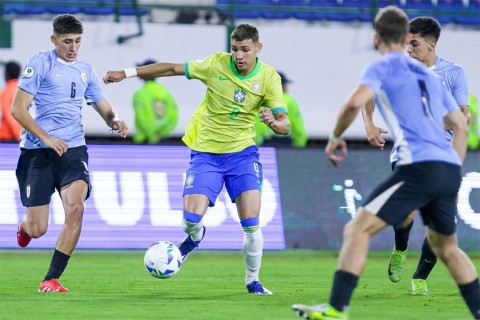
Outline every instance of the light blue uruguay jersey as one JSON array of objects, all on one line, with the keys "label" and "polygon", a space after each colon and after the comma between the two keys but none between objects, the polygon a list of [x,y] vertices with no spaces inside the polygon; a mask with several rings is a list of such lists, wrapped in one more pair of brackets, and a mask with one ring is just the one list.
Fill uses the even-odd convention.
[{"label": "light blue uruguay jersey", "polygon": [[[469,105],[469,92],[466,75],[464,70],[461,66],[437,56],[437,60],[433,66],[429,67],[430,70],[439,75],[443,83],[455,100],[458,106]],[[398,156],[395,145],[392,149],[390,156],[390,161],[394,162],[398,160]],[[451,141],[453,132],[449,130],[444,130],[444,137],[449,141]]]},{"label": "light blue uruguay jersey", "polygon": [[[85,145],[85,140],[81,114],[83,99],[85,98],[87,102],[99,102],[105,99],[97,75],[91,66],[83,61],[67,62],[58,58],[57,53],[53,50],[39,53],[31,58],[27,63],[24,71],[19,81],[18,87],[34,96],[34,100],[29,108],[30,113],[35,121],[48,135],[64,140],[70,148]],[[46,145],[32,134],[23,128],[20,143],[20,147],[28,149],[46,148]]]},{"label": "light blue uruguay jersey", "polygon": [[368,65],[364,71],[359,81],[359,85],[365,85],[373,89],[376,93],[375,102],[394,137],[398,152],[398,160],[397,165],[403,165],[427,161],[440,161],[460,165],[461,162],[456,152],[444,136],[443,123],[443,117],[445,113],[460,109],[451,95],[445,89],[439,77],[430,71],[422,64],[402,52],[390,52],[378,60]]}]

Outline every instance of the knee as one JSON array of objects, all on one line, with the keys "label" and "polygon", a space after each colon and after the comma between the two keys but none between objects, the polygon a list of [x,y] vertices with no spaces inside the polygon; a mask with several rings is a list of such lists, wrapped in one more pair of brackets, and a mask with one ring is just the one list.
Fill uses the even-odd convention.
[{"label": "knee", "polygon": [[76,203],[72,204],[68,204],[66,208],[66,223],[72,223],[76,224],[81,223],[83,217],[84,207],[83,203]]},{"label": "knee", "polygon": [[48,228],[48,224],[38,223],[34,223],[36,224],[31,224],[27,226],[27,230],[29,235],[33,238],[38,238],[44,235],[46,232]]},{"label": "knee", "polygon": [[443,261],[448,261],[449,258],[455,257],[459,249],[458,246],[451,244],[440,245],[435,246],[431,246],[433,252]]},{"label": "knee", "polygon": [[355,230],[354,224],[353,220],[351,220],[344,226],[343,233],[343,238],[346,239],[350,238],[354,236],[356,231]]}]

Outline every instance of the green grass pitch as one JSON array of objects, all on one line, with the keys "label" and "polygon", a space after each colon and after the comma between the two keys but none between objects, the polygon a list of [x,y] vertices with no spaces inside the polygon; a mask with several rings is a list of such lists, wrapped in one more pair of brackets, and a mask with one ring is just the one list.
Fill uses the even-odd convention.
[{"label": "green grass pitch", "polygon": [[[37,292],[38,286],[48,268],[52,251],[27,250],[0,250],[0,320],[16,319],[162,319],[169,320],[182,319],[211,320],[220,319],[245,320],[297,319],[290,306],[294,303],[313,304],[327,302],[333,274],[337,263],[337,253],[305,250],[269,251],[264,253],[261,275],[261,282],[273,292],[272,297],[247,294],[244,285],[244,264],[242,251],[197,251],[191,255],[177,275],[169,279],[161,280],[148,275],[143,265],[143,251],[76,251],[60,282],[71,291],[66,294]],[[410,276],[414,271],[419,253],[410,253],[407,259],[406,277],[398,283],[391,283],[387,276],[389,253],[370,253],[365,271],[354,294],[351,306],[351,320],[368,319],[411,320],[424,319],[471,319],[469,312],[446,268],[439,262],[429,278],[430,296],[410,296]],[[478,270],[480,265],[480,254],[469,254]]]}]

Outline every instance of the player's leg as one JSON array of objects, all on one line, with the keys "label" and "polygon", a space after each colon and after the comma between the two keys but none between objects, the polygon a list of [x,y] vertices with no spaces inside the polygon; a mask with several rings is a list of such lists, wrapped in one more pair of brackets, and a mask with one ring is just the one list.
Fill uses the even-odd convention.
[{"label": "player's leg", "polygon": [[242,193],[235,198],[235,201],[244,235],[243,248],[246,264],[246,271],[245,282],[248,292],[258,294],[273,294],[268,289],[264,288],[259,279],[259,275],[261,266],[263,251],[263,244],[264,246],[263,236],[259,221],[260,206],[261,200],[261,192],[258,190],[249,190]]},{"label": "player's leg", "polygon": [[394,226],[395,238],[395,245],[391,255],[391,257],[388,268],[388,272],[389,278],[392,282],[396,282],[400,281],[404,274],[409,235],[413,225],[413,221],[416,211],[412,211],[409,215],[405,221],[403,222],[401,226],[397,227]]},{"label": "player's leg", "polygon": [[68,292],[68,289],[62,286],[58,281],[66,268],[69,260],[78,242],[80,235],[84,209],[84,203],[87,197],[89,187],[85,181],[81,180],[77,180],[65,186],[61,190],[61,197],[65,213],[65,221],[57,240],[56,247],[52,257],[49,269],[42,282],[39,288],[39,292]]},{"label": "player's leg", "polygon": [[199,245],[205,234],[205,228],[203,224],[203,217],[210,203],[209,199],[206,195],[200,194],[186,194],[184,197],[184,202],[183,219],[182,223],[184,232],[188,235],[178,245],[180,251],[182,255],[182,261],[186,260],[190,252],[194,250]]},{"label": "player's leg", "polygon": [[183,228],[187,235],[178,245],[182,256],[182,261],[185,261],[189,254],[199,245],[205,234],[206,229],[203,224],[203,217],[208,207],[214,205],[217,197],[223,186],[223,174],[218,163],[222,163],[224,156],[192,151],[192,155],[190,165],[186,172],[186,178],[183,195],[184,197],[183,223]]},{"label": "player's leg", "polygon": [[244,236],[243,247],[246,264],[246,271],[245,284],[249,293],[260,294],[271,294],[271,291],[263,287],[259,280],[259,276],[263,252],[264,241],[259,219],[261,203],[261,192],[263,181],[263,173],[262,166],[259,161],[258,146],[249,147],[238,153],[230,155],[228,161],[229,165],[225,175],[225,186],[230,197],[236,204],[238,213]]},{"label": "player's leg", "polygon": [[413,276],[411,286],[412,284],[412,295],[428,295],[429,293],[426,280],[435,265],[437,261],[437,257],[431,248],[428,242],[427,238],[425,238],[422,247],[421,255],[418,263],[417,268]]},{"label": "player's leg", "polygon": [[22,204],[27,207],[27,211],[18,227],[17,234],[17,241],[20,247],[25,247],[30,243],[31,239],[40,237],[46,232],[48,227],[49,205],[51,197],[54,191],[53,165],[55,154],[54,150],[33,149],[35,150],[22,150],[17,166],[16,173]]},{"label": "player's leg", "polygon": [[291,307],[301,316],[307,316],[312,319],[348,319],[348,308],[353,292],[364,269],[367,257],[369,240],[377,233],[385,227],[387,223],[361,206],[354,219],[349,222],[344,228],[343,233],[343,241],[338,262],[338,268],[334,276],[329,303],[315,306],[297,305]]},{"label": "player's leg", "polygon": [[38,238],[45,234],[47,230],[48,226],[49,208],[49,204],[45,205],[32,207],[27,208],[27,212],[23,217],[17,231],[17,240],[18,244],[22,247],[26,247],[30,242],[32,238]]},{"label": "player's leg", "polygon": [[411,211],[426,201],[427,196],[419,192],[425,187],[420,183],[424,177],[418,173],[417,165],[407,165],[399,168],[385,181],[374,189],[364,202],[364,206],[359,208],[356,216],[344,227],[342,248],[339,257],[338,269],[335,273],[329,303],[315,306],[293,305],[292,307],[299,315],[313,319],[348,319],[348,306],[359,278],[363,271],[366,261],[369,239],[388,225],[396,225],[403,222]]},{"label": "player's leg", "polygon": [[443,262],[444,262],[458,286],[461,294],[474,318],[475,319],[480,319],[480,288],[479,281],[475,266],[465,253],[458,247],[456,235],[444,235],[429,228],[427,228],[427,236],[433,250]]},{"label": "player's leg", "polygon": [[384,221],[364,208],[360,208],[357,217],[349,222],[345,227],[343,233],[343,243],[340,251],[338,269],[335,274],[330,300],[330,304],[337,310],[344,310],[345,306],[348,306],[350,299],[359,277],[363,272],[367,257],[369,240],[377,233],[387,225]]},{"label": "player's leg", "polygon": [[74,250],[78,242],[80,236],[83,218],[84,204],[90,193],[90,184],[88,168],[88,155],[86,145],[80,147],[70,148],[67,153],[55,159],[55,184],[56,188],[60,194],[65,214],[65,221],[61,231],[58,237],[54,253],[48,271],[39,287],[39,292],[69,292],[57,281],[63,273]]}]

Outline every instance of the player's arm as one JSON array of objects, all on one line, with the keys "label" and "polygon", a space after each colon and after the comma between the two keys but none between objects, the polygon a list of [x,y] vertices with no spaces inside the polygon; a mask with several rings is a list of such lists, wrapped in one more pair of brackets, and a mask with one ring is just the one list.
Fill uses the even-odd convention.
[{"label": "player's arm", "polygon": [[260,121],[263,122],[275,132],[276,134],[285,135],[289,134],[290,130],[290,123],[286,112],[280,112],[272,113],[271,109],[266,108],[262,108],[259,115]]},{"label": "player's arm", "polygon": [[462,161],[464,160],[467,148],[468,136],[468,125],[465,117],[463,113],[459,110],[455,110],[446,114],[444,117],[444,121],[447,126],[452,129],[454,133],[452,139],[452,145],[454,149],[455,149],[459,156]]},{"label": "player's arm", "polygon": [[11,110],[11,115],[20,125],[39,139],[48,147],[53,149],[60,156],[67,151],[68,145],[61,139],[55,138],[50,136],[39,126],[36,123],[28,111],[28,106],[30,106],[34,98],[34,96],[26,91],[25,91],[20,88],[18,88],[16,92],[12,103]]},{"label": "player's arm", "polygon": [[[340,137],[351,124],[357,116],[360,108],[363,105],[374,97],[375,93],[371,88],[365,85],[360,85],[354,91],[343,106],[337,118],[335,127],[329,138],[325,151],[329,159],[335,166],[346,158],[347,154],[347,149],[345,141]],[[340,155],[336,154],[336,149],[340,149]]]},{"label": "player's arm", "polygon": [[184,68],[184,63],[157,63],[135,68],[128,68],[123,70],[117,71],[108,71],[107,74],[102,78],[105,84],[112,83],[121,81],[125,79],[138,76],[153,77],[164,77],[181,75],[185,75]]},{"label": "player's arm", "polygon": [[122,120],[119,119],[116,113],[113,109],[108,100],[104,99],[104,100],[97,102],[89,102],[100,115],[104,120],[109,127],[113,130],[115,130],[119,133],[121,137],[125,138],[127,134],[128,130],[127,124]]},{"label": "player's arm", "polygon": [[383,139],[382,134],[388,133],[388,130],[375,126],[373,122],[373,114],[375,107],[373,100],[369,100],[362,108],[362,113],[364,124],[365,129],[367,134],[367,138],[370,144],[371,145],[379,149],[383,150],[385,144],[385,140]]},{"label": "player's arm", "polygon": [[466,118],[467,120],[467,124],[470,124],[471,119],[470,108],[468,105],[460,105],[460,108],[462,112]]}]

